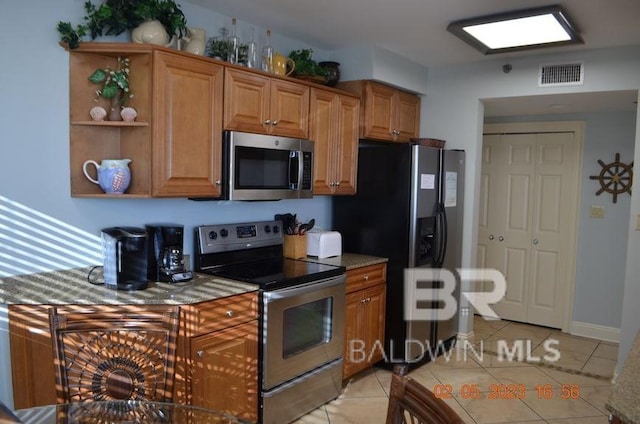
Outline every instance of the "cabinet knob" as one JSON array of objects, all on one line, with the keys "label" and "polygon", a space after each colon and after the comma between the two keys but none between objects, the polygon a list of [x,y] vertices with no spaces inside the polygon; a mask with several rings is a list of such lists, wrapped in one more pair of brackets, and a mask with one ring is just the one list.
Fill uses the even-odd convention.
[{"label": "cabinet knob", "polygon": [[489,235],[488,239],[489,237],[489,240],[494,240],[494,235]]},{"label": "cabinet knob", "polygon": [[231,317],[235,316],[234,315],[234,311],[233,310],[229,310],[226,312],[226,316]]},{"label": "cabinet knob", "polygon": [[200,359],[201,358],[204,356],[204,352],[203,350],[199,350],[198,352],[197,350],[197,355]]},{"label": "cabinet knob", "polygon": [[270,125],[271,124],[271,120],[268,119],[264,121],[265,126],[266,125]]},{"label": "cabinet knob", "polygon": [[220,186],[221,186],[221,180],[216,180],[215,185]]},{"label": "cabinet knob", "polygon": [[278,122],[278,120],[274,120],[271,124],[271,125],[276,126],[277,126]]},{"label": "cabinet knob", "polygon": [[534,245],[537,245],[539,243],[538,239],[534,239],[533,242]]},{"label": "cabinet knob", "polygon": [[497,239],[501,242],[504,241],[504,237],[502,236],[501,236]]},{"label": "cabinet knob", "polygon": [[369,277],[368,275],[364,275],[363,278],[365,281],[368,281]]},{"label": "cabinet knob", "polygon": [[340,182],[336,182],[334,183],[336,187],[339,187],[341,183]]}]

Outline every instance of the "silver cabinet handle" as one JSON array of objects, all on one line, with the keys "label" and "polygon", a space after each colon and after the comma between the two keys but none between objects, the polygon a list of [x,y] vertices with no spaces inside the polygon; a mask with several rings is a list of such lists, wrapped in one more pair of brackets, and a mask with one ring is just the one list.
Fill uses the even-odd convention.
[{"label": "silver cabinet handle", "polygon": [[339,187],[341,183],[340,182],[336,182],[334,183],[336,187]]},{"label": "silver cabinet handle", "polygon": [[533,242],[534,245],[537,245],[539,243],[538,239],[534,239]]},{"label": "silver cabinet handle", "polygon": [[203,350],[199,350],[198,352],[197,350],[197,356],[201,358],[204,356],[204,352]]},{"label": "silver cabinet handle", "polygon": [[501,236],[497,239],[502,242],[503,240],[504,242],[504,237],[502,236]]},{"label": "silver cabinet handle", "polygon": [[271,124],[271,120],[268,119],[264,121],[265,126],[266,125],[270,125]]},{"label": "silver cabinet handle", "polygon": [[489,240],[494,240],[494,236],[493,235],[489,235],[488,239],[489,237]]},{"label": "silver cabinet handle", "polygon": [[218,186],[222,185],[221,184],[221,180],[216,180],[215,184]]},{"label": "silver cabinet handle", "polygon": [[364,275],[363,278],[365,281],[368,281],[369,277],[368,275]]},{"label": "silver cabinet handle", "polygon": [[278,120],[274,120],[271,124],[271,125],[276,126],[278,124]]},{"label": "silver cabinet handle", "polygon": [[226,316],[231,317],[235,316],[234,315],[234,311],[233,310],[229,310],[226,312]]}]

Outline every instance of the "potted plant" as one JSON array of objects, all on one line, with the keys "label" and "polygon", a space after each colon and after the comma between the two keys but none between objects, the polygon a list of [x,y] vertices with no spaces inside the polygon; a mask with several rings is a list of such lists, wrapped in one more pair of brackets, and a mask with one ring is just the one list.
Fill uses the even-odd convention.
[{"label": "potted plant", "polygon": [[230,41],[223,37],[216,37],[209,39],[206,52],[209,57],[215,58],[226,61],[232,49],[232,45]]},{"label": "potted plant", "polygon": [[300,49],[298,50],[294,50],[289,53],[289,58],[293,60],[295,64],[295,68],[293,74],[294,77],[304,79],[308,79],[317,82],[325,83],[327,71],[316,62],[312,57],[313,49]]},{"label": "potted plant", "polygon": [[86,14],[84,18],[85,22],[74,27],[70,22],[58,22],[57,29],[63,42],[67,44],[72,49],[78,47],[79,43],[85,35],[89,34],[92,40],[103,35],[118,35],[128,30],[132,30],[147,21],[158,20],[166,30],[170,37],[174,35],[181,37],[186,33],[186,18],[179,5],[173,0],[105,0],[101,5],[97,6],[90,1],[84,3]]},{"label": "potted plant", "polygon": [[96,69],[88,78],[93,84],[101,84],[102,88],[96,91],[95,101],[97,102],[101,96],[111,102],[109,115],[109,120],[120,120],[121,107],[125,106],[127,100],[133,96],[129,86],[129,75],[130,71],[129,64],[129,58],[125,57],[118,57],[118,63],[116,69],[112,69],[108,66]]}]

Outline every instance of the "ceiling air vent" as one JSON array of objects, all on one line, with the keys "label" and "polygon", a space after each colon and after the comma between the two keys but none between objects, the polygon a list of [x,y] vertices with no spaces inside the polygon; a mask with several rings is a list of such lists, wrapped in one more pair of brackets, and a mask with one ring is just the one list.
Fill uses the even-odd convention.
[{"label": "ceiling air vent", "polygon": [[577,62],[575,63],[547,65],[542,65],[540,68],[539,79],[538,86],[554,86],[575,85],[579,85],[583,84],[584,74],[584,62]]}]

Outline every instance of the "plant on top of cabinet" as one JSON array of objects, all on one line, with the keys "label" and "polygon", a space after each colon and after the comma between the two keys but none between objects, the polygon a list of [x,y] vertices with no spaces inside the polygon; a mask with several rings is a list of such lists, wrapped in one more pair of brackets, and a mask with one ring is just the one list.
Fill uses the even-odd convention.
[{"label": "plant on top of cabinet", "polygon": [[71,50],[77,48],[88,31],[92,40],[104,34],[117,36],[128,30],[132,30],[145,22],[156,20],[164,27],[170,40],[175,35],[181,38],[186,32],[186,18],[179,5],[172,0],[107,0],[99,6],[94,5],[91,1],[85,1],[84,6],[86,13],[84,19],[87,23],[74,26],[69,22],[60,21],[57,26],[62,42],[67,44]]},{"label": "plant on top of cabinet", "polygon": [[324,84],[326,80],[327,70],[319,65],[312,57],[313,49],[301,49],[299,50],[294,50],[289,53],[289,58],[292,59],[295,64],[293,72],[294,77]]}]

